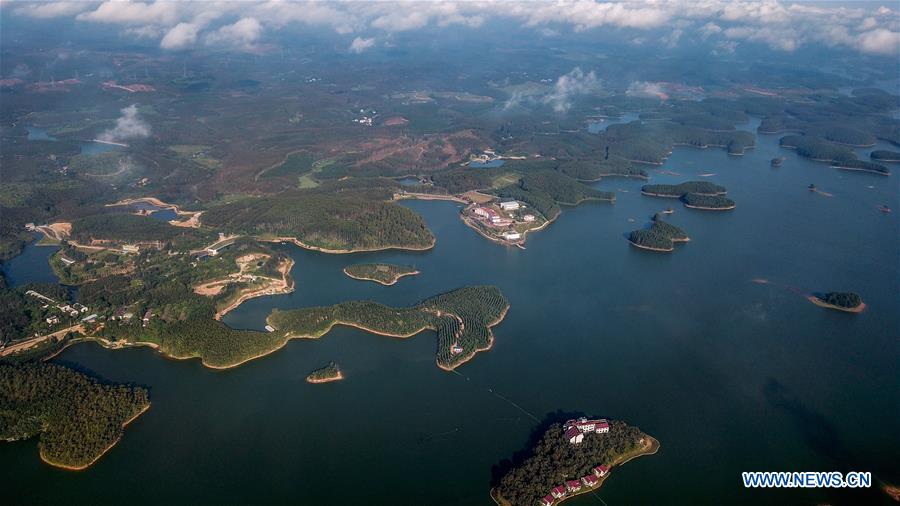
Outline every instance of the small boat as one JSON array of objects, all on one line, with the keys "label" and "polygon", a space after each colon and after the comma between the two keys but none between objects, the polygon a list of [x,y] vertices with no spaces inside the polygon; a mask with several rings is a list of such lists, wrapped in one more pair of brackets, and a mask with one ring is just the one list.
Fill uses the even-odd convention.
[{"label": "small boat", "polygon": [[884,213],[889,213],[891,212],[891,208],[885,204],[884,204],[879,207],[879,210]]},{"label": "small boat", "polygon": [[816,187],[814,184],[810,184],[808,187],[808,190],[811,191],[816,191],[817,188]]},{"label": "small boat", "polygon": [[662,212],[665,214],[669,215],[674,213],[674,210],[671,208],[667,208]]}]

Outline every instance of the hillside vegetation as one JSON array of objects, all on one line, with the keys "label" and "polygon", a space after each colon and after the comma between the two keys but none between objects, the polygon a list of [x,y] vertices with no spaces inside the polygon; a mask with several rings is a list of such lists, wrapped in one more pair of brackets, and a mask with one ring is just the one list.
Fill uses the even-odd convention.
[{"label": "hillside vegetation", "polygon": [[103,383],[82,373],[58,365],[43,363],[30,363],[21,365],[0,364],[0,440],[19,440],[39,436],[38,445],[41,457],[51,465],[79,469],[89,466],[120,439],[123,433],[123,425],[143,412],[150,404],[147,390],[139,387]]}]

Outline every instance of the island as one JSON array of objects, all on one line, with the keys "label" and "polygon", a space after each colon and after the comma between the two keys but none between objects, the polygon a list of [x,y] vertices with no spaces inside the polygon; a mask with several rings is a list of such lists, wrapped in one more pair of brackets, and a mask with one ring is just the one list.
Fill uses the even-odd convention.
[{"label": "island", "polygon": [[870,159],[874,161],[893,163],[900,163],[900,152],[887,150],[875,150],[870,153]]},{"label": "island", "polygon": [[688,181],[676,185],[668,184],[655,184],[642,186],[641,191],[642,194],[648,196],[670,198],[679,198],[689,193],[698,195],[717,196],[725,195],[728,191],[725,187],[706,181]]},{"label": "island", "polygon": [[150,405],[148,390],[140,387],[102,382],[76,370],[58,365],[39,362],[31,362],[20,365],[0,363],[0,439],[8,441],[22,440],[39,436],[38,448],[41,459],[50,465],[69,470],[84,470],[98,460],[121,439],[125,427],[148,409]]},{"label": "island", "polygon": [[877,163],[859,160],[841,160],[832,162],[832,167],[844,170],[867,172],[886,176],[890,176],[890,170],[885,166]]},{"label": "island", "polygon": [[641,249],[658,252],[670,252],[674,250],[674,243],[679,242],[688,242],[690,239],[686,232],[680,228],[664,221],[661,212],[654,216],[650,229],[645,229],[635,230],[630,233],[628,239],[629,243],[634,246]]},{"label": "island", "polygon": [[395,284],[401,277],[416,275],[420,273],[415,267],[380,263],[372,263],[368,264],[356,264],[345,267],[343,271],[346,275],[354,279],[372,281],[388,286]]},{"label": "island", "polygon": [[617,420],[580,418],[550,424],[542,434],[535,438],[535,444],[510,465],[508,470],[491,491],[491,496],[500,506],[556,506],[570,498],[597,490],[610,475],[614,468],[640,456],[655,454],[661,445],[658,441],[635,427]]},{"label": "island", "polygon": [[809,295],[808,300],[818,306],[841,311],[855,313],[860,313],[865,309],[866,305],[858,294],[851,292],[829,292],[825,293]]},{"label": "island", "polygon": [[332,360],[328,365],[312,372],[306,377],[306,382],[314,384],[325,383],[339,381],[345,379],[337,364]]},{"label": "island", "polygon": [[721,211],[734,209],[737,205],[734,201],[721,195],[712,195],[692,193],[688,193],[680,197],[685,207],[695,209]]},{"label": "island", "polygon": [[437,365],[444,370],[451,370],[474,357],[476,353],[490,349],[494,340],[491,328],[499,323],[505,317],[509,304],[498,288],[491,286],[469,286],[426,299],[411,307],[396,308],[369,301],[344,302],[332,306],[314,307],[283,311],[277,309],[267,318],[267,324],[274,329],[272,335],[279,336],[280,347],[290,338],[318,338],[330,331],[335,325],[353,326],[372,333],[394,337],[407,338],[426,330],[434,330],[437,335]]}]

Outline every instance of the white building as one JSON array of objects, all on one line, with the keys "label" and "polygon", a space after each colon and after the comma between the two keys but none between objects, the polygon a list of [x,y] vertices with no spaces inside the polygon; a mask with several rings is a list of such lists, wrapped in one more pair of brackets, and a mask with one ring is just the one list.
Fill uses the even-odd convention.
[{"label": "white building", "polygon": [[122,247],[123,252],[128,253],[138,253],[140,249],[138,245],[135,245],[127,244]]},{"label": "white building", "polygon": [[517,232],[509,231],[511,232],[506,232],[502,234],[502,237],[507,240],[514,241],[514,240],[518,240],[521,238],[521,234]]},{"label": "white building", "polygon": [[523,220],[526,222],[534,222],[536,218],[535,217],[535,216],[531,214],[527,214],[523,216]]},{"label": "white building", "polygon": [[505,201],[501,201],[499,205],[502,210],[507,211],[511,211],[516,210],[520,208],[519,202],[512,200]]}]

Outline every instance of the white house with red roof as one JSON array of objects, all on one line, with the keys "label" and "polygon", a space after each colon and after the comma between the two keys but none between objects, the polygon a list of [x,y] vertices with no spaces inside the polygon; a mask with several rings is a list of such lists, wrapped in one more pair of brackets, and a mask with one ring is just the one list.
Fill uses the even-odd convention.
[{"label": "white house with red roof", "polygon": [[572,444],[578,444],[582,442],[584,438],[584,434],[579,430],[575,427],[570,427],[565,430],[564,437]]},{"label": "white house with red roof", "polygon": [[599,482],[598,477],[592,474],[588,474],[580,479],[585,486],[592,487],[596,486]]},{"label": "white house with red roof", "polygon": [[599,465],[593,468],[593,470],[594,474],[598,477],[602,477],[606,475],[609,471],[609,467],[605,465]]},{"label": "white house with red roof", "polygon": [[581,482],[578,480],[568,480],[570,481],[566,481],[566,489],[570,492],[576,492],[581,490],[582,486],[581,487]]},{"label": "white house with red roof", "polygon": [[565,496],[566,494],[566,490],[564,486],[560,485],[552,489],[550,495],[555,498],[561,498]]},{"label": "white house with red roof", "polygon": [[566,428],[573,427],[584,433],[594,432],[599,433],[605,433],[609,432],[609,422],[605,419],[587,419],[583,417],[576,420],[568,420],[565,425]]},{"label": "white house with red roof", "polygon": [[552,506],[554,499],[551,495],[547,495],[538,502],[541,506]]}]

